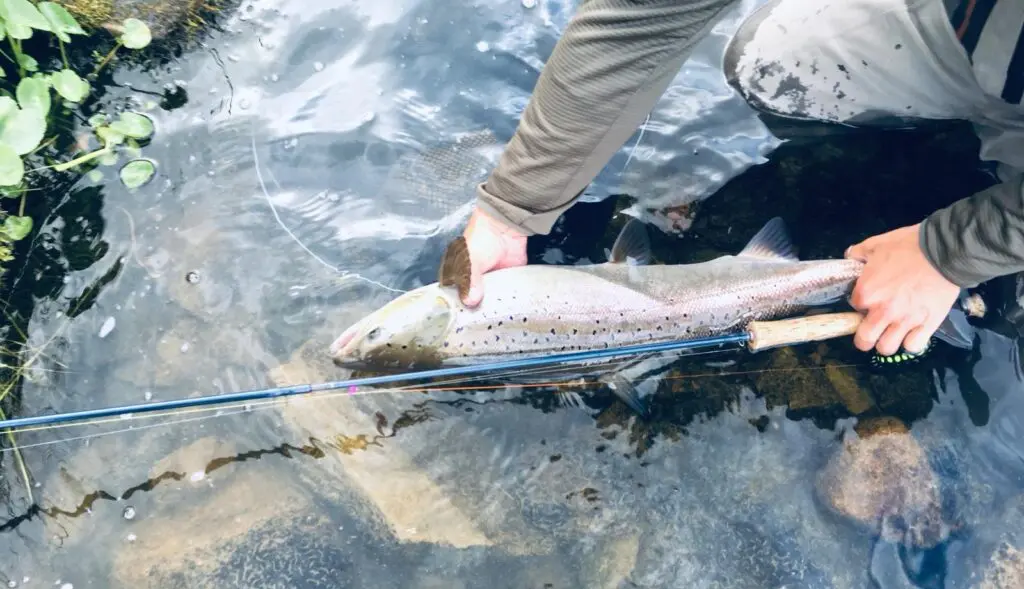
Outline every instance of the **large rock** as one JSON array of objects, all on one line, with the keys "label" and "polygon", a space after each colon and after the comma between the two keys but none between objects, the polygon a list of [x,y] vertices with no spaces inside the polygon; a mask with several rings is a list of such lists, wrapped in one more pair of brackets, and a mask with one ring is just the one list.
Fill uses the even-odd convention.
[{"label": "large rock", "polygon": [[945,518],[940,480],[930,465],[927,454],[903,423],[893,418],[881,418],[864,422],[844,440],[843,444],[820,474],[817,482],[819,497],[834,512],[858,524],[887,541],[922,548],[932,547],[949,537],[950,527]]}]

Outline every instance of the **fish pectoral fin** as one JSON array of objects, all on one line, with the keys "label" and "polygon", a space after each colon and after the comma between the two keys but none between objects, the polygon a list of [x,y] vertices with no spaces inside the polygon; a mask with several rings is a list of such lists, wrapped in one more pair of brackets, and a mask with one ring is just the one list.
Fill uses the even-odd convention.
[{"label": "fish pectoral fin", "polygon": [[645,224],[633,217],[625,225],[615,241],[609,254],[609,263],[627,263],[631,265],[647,265],[651,259],[651,245]]},{"label": "fish pectoral fin", "polygon": [[615,372],[601,377],[600,380],[628,406],[642,417],[646,417],[648,413],[647,406],[636,387],[620,372]]},{"label": "fish pectoral fin", "polygon": [[758,258],[779,261],[799,261],[796,249],[792,242],[784,221],[779,217],[775,217],[767,222],[758,233],[752,237],[742,251],[738,253],[736,257]]},{"label": "fish pectoral fin", "polygon": [[966,313],[962,310],[953,308],[936,331],[935,336],[938,339],[952,346],[964,349],[972,349],[976,333],[974,328],[968,321]]},{"label": "fish pectoral fin", "polygon": [[459,236],[449,244],[444,253],[440,265],[438,281],[439,285],[443,287],[455,286],[458,291],[460,298],[464,298],[468,293],[470,286],[472,268],[468,246],[464,237]]}]

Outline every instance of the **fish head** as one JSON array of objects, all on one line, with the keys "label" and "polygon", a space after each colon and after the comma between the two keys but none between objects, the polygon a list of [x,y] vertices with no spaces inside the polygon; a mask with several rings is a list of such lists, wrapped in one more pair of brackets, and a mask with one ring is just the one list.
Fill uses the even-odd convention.
[{"label": "fish head", "polygon": [[405,293],[365,317],[347,329],[332,343],[329,352],[336,365],[348,368],[411,368],[440,364],[440,351],[452,327],[459,303],[444,289],[432,285]]}]

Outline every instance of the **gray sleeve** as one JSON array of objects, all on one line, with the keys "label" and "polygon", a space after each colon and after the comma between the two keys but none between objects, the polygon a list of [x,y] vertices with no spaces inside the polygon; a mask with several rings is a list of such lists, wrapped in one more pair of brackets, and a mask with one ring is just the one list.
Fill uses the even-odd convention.
[{"label": "gray sleeve", "polygon": [[694,47],[738,0],[584,0],[548,59],[514,135],[490,176],[477,188],[479,207],[525,234],[547,234],[560,214],[569,208],[638,127],[681,68]]},{"label": "gray sleeve", "polygon": [[972,287],[996,277],[1024,271],[1024,195],[1021,175],[1016,176],[931,214],[921,225],[920,243],[927,258],[948,280],[961,287]]}]

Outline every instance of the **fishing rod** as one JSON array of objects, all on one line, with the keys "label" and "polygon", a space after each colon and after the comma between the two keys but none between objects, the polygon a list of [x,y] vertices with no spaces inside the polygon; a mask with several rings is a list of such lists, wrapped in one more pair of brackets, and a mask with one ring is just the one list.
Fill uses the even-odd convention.
[{"label": "fishing rod", "polygon": [[359,388],[441,377],[466,375],[643,354],[693,350],[731,345],[744,346],[752,352],[788,345],[841,337],[855,333],[863,316],[858,313],[848,312],[815,315],[783,320],[750,322],[743,332],[709,337],[574,352],[509,360],[470,366],[459,366],[318,383],[246,391],[147,403],[117,406],[72,412],[0,420],[0,431],[32,426],[63,424],[101,418],[118,417],[128,418],[135,414],[271,399],[299,396],[319,392],[346,390],[353,395]]}]

